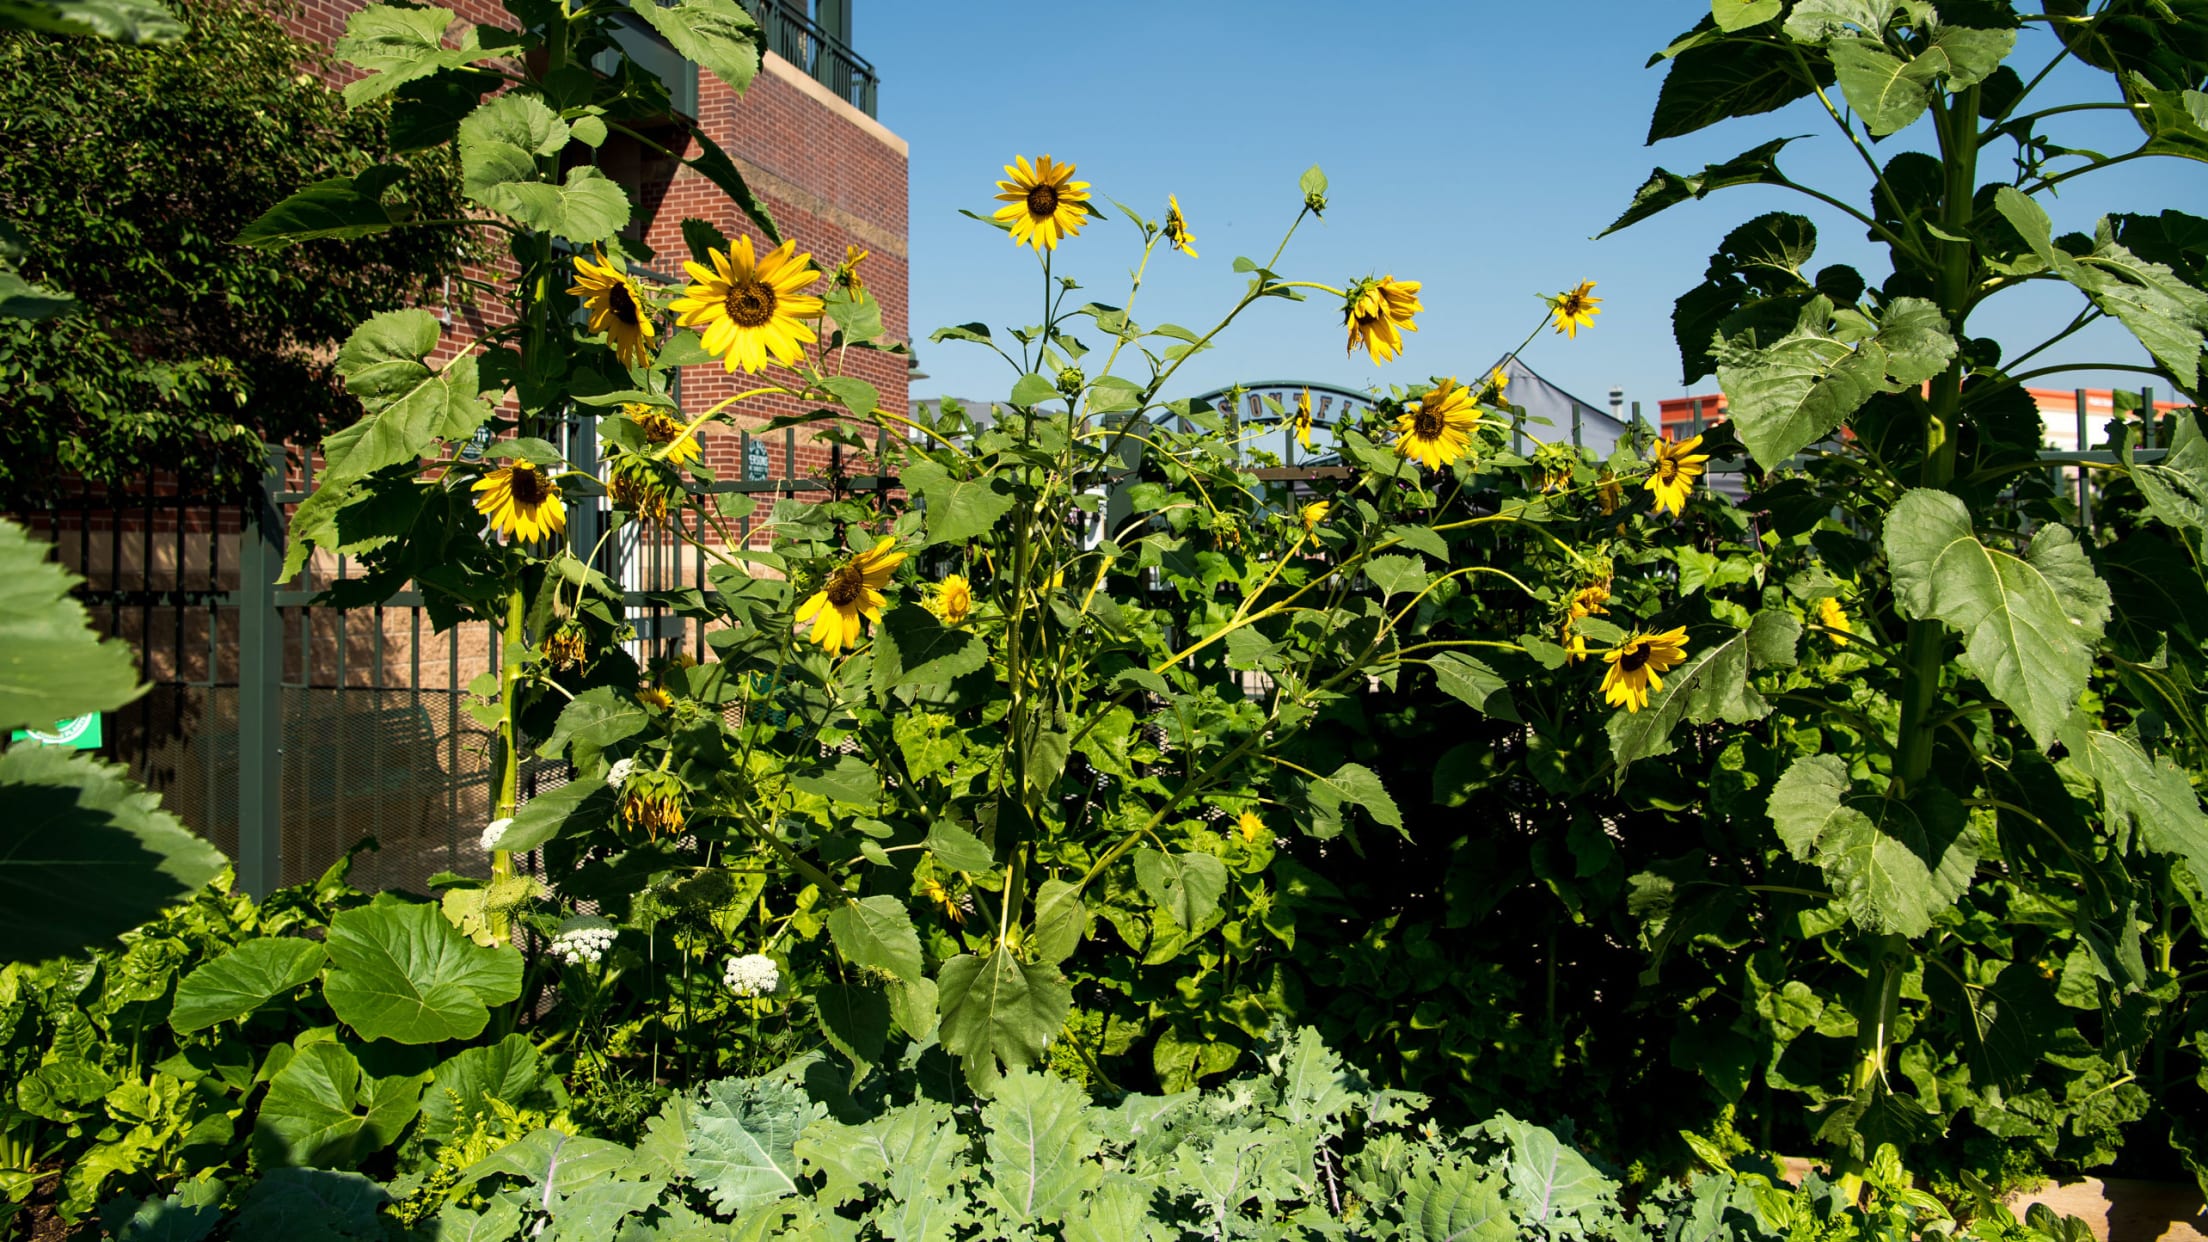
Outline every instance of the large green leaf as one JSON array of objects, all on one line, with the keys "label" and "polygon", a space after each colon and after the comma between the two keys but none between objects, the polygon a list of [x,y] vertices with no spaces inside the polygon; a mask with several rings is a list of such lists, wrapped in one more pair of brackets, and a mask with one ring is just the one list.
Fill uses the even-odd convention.
[{"label": "large green leaf", "polygon": [[2104,810],[2112,827],[2132,826],[2150,849],[2185,859],[2197,882],[2208,887],[2208,818],[2185,770],[2166,756],[2150,757],[2133,739],[2104,731],[2091,729],[2060,764],[2065,771],[2092,781],[2099,789]]},{"label": "large green leaf", "polygon": [[1676,174],[1660,167],[1652,171],[1625,211],[1598,236],[1607,236],[1680,203],[1704,197],[1717,190],[1734,186],[1758,184],[1783,184],[1785,179],[1775,163],[1778,153],[1796,137],[1772,140],[1723,162],[1707,165],[1700,173]]},{"label": "large green leaf", "polygon": [[720,1080],[707,1086],[704,1101],[691,1117],[686,1163],[697,1186],[706,1191],[719,1211],[730,1215],[800,1193],[800,1166],[792,1148],[799,1134],[827,1110],[786,1079]]},{"label": "large green leaf", "polygon": [[1827,48],[1840,86],[1848,102],[1873,136],[1886,136],[1916,121],[1929,105],[1935,79],[1947,66],[1945,57],[1935,52],[1904,60],[1892,54],[1883,43],[1865,38],[1835,39]]},{"label": "large green leaf", "polygon": [[909,983],[922,978],[922,956],[917,932],[905,904],[894,896],[878,895],[847,902],[828,912],[825,922],[839,952],[853,965],[881,970]]},{"label": "large green leaf", "polygon": [[986,1094],[999,1080],[998,1063],[1015,1070],[1036,1063],[1062,1028],[1071,1007],[1071,989],[1053,965],[1019,962],[1002,943],[983,957],[963,953],[943,963],[938,980],[941,1019],[938,1036],[944,1049],[961,1058],[968,1080],[977,1092]]},{"label": "large green leaf", "polygon": [[51,545],[30,537],[20,525],[0,519],[0,731],[30,726],[45,728],[62,719],[88,713],[114,710],[142,694],[129,644],[119,640],[102,641],[92,630],[87,612],[69,593],[81,579],[50,560]]},{"label": "large green leaf", "polygon": [[995,1096],[982,1108],[990,1176],[980,1193],[1005,1219],[1032,1227],[1057,1223],[1075,1213],[1100,1181],[1104,1167],[1094,1159],[1098,1137],[1087,1122],[1088,1100],[1081,1088],[1057,1076],[1017,1069],[1000,1080]]},{"label": "large green leaf", "polygon": [[324,984],[324,996],[338,1018],[367,1038],[418,1044],[476,1037],[489,1022],[488,1005],[510,1003],[521,994],[521,955],[510,947],[481,947],[451,925],[434,905],[379,900],[374,905],[341,913],[333,918],[326,942],[334,964]]},{"label": "large green leaf", "polygon": [[2168,267],[2142,258],[2115,240],[2112,222],[2105,216],[2098,224],[2093,250],[2081,256],[2053,244],[2053,222],[2037,202],[2014,187],[2003,186],[1995,194],[1995,206],[2046,268],[2086,293],[2102,309],[2119,319],[2186,390],[2199,383],[2199,360],[2208,323],[2208,296]]},{"label": "large green leaf", "polygon": [[616,791],[600,782],[592,780],[575,780],[532,797],[518,808],[511,823],[499,841],[499,849],[515,852],[533,850],[558,837],[603,826],[610,821],[616,809],[618,798]]},{"label": "large green leaf", "polygon": [[1919,936],[1928,931],[1935,915],[1958,899],[1968,886],[1977,859],[1976,834],[1970,830],[1961,804],[1938,786],[1928,786],[1909,802],[1852,791],[1845,764],[1835,755],[1811,755],[1796,760],[1773,787],[1767,810],[1782,842],[1796,859],[1817,863],[1860,927],[1870,932]]},{"label": "large green leaf", "polygon": [[30,283],[14,272],[0,266],[0,318],[9,318],[35,322],[76,312],[81,304],[74,295]]},{"label": "large green leaf", "polygon": [[2199,534],[2208,534],[2208,438],[2203,438],[2195,418],[2183,415],[2175,420],[2175,431],[2165,456],[2158,462],[2149,463],[2134,461],[2134,446],[2128,439],[2125,444],[2127,468],[2152,514],[2168,525]]},{"label": "large green leaf", "polygon": [[799,1158],[826,1175],[820,1201],[838,1204],[860,1196],[868,1186],[882,1188],[873,1216],[885,1239],[946,1239],[966,1212],[965,1194],[957,1193],[968,1169],[967,1144],[945,1104],[923,1099],[895,1109],[860,1126],[815,1126],[794,1145]]},{"label": "large green leaf", "polygon": [[259,1111],[252,1139],[253,1158],[260,1166],[349,1167],[392,1143],[416,1114],[424,1080],[420,1075],[369,1076],[351,1051],[335,1042],[325,1040],[299,1049],[275,1076]]},{"label": "large green leaf", "polygon": [[860,982],[850,984],[832,983],[819,986],[813,997],[822,1032],[830,1044],[856,1065],[863,1067],[882,1063],[893,1017],[888,992],[881,982]]},{"label": "large green leaf", "polygon": [[1775,468],[1806,447],[1833,432],[1875,393],[1911,389],[1945,369],[1957,348],[1937,307],[1921,298],[1895,298],[1872,335],[1862,336],[1869,323],[1851,311],[1841,312],[1837,326],[1831,300],[1819,295],[1803,305],[1792,332],[1766,346],[1744,336],[1722,340],[1717,351],[1718,373],[1728,401],[1728,415],[1742,443],[1761,465]]},{"label": "large green leaf", "polygon": [[460,1172],[459,1185],[468,1187],[493,1174],[510,1174],[535,1186],[547,1199],[570,1193],[628,1170],[636,1160],[635,1153],[620,1144],[601,1139],[570,1135],[557,1130],[541,1129],[503,1147]]},{"label": "large green leaf", "polygon": [[421,1135],[436,1142],[463,1141],[474,1119],[489,1116],[489,1101],[494,1100],[521,1109],[549,1102],[543,1089],[547,1073],[537,1048],[525,1034],[513,1033],[496,1044],[462,1050],[436,1067],[421,1102]]},{"label": "large green leaf", "polygon": [[538,747],[538,754],[550,758],[566,757],[579,768],[591,767],[604,749],[644,731],[649,726],[649,713],[634,697],[607,686],[589,688],[569,701],[561,711],[552,733]]},{"label": "large green leaf", "polygon": [[1441,690],[1487,716],[1504,721],[1518,721],[1520,717],[1509,690],[1509,683],[1486,663],[1460,652],[1444,651],[1429,660],[1437,685]]},{"label": "large green leaf", "polygon": [[1884,542],[1901,613],[1912,619],[1937,619],[1962,632],[1965,641],[1964,666],[2014,712],[2038,745],[2046,748],[2076,705],[2091,667],[2091,653],[2106,621],[2110,597],[2066,527],[2042,526],[2022,559],[1979,542],[1963,501],[1949,493],[1920,489],[1906,493],[1887,515]]},{"label": "large green leaf", "polygon": [[1403,1215],[1409,1227],[1403,1236],[1407,1242],[1512,1242],[1521,1236],[1512,1215],[1504,1203],[1497,1181],[1470,1160],[1455,1160],[1423,1172],[1411,1179],[1404,1189]]},{"label": "large green leaf", "polygon": [[1700,42],[1677,53],[1658,95],[1647,138],[1648,144],[1693,132],[1722,120],[1770,112],[1812,93],[1816,86],[1831,84],[1830,68],[1813,58],[1809,63],[1811,76],[1804,76],[1801,62],[1782,39],[1742,35]]},{"label": "large green leaf", "polygon": [[306,939],[268,936],[248,940],[194,969],[180,981],[169,1019],[173,1030],[189,1032],[243,1017],[279,996],[283,996],[317,977],[328,957],[322,944]]},{"label": "large green leaf", "polygon": [[436,370],[427,362],[439,345],[441,329],[435,316],[424,310],[408,309],[376,315],[357,327],[340,350],[336,364],[348,390],[361,401],[369,416],[324,439],[325,465],[317,480],[320,488],[361,478],[384,468],[417,462],[441,441],[469,437],[492,412],[479,391],[474,353],[464,351]]},{"label": "large green leaf", "polygon": [[1013,508],[1015,497],[1000,488],[993,474],[976,479],[955,479],[947,468],[931,462],[917,461],[905,466],[900,480],[921,499],[925,509],[925,527],[930,544],[965,541],[989,532]]},{"label": "large green leaf", "polygon": [[929,609],[917,603],[901,602],[885,612],[876,631],[871,683],[877,696],[886,701],[889,694],[903,685],[945,683],[983,667],[988,659],[987,644],[966,630],[945,625]]},{"label": "large green leaf", "polygon": [[0,961],[35,961],[80,951],[113,939],[206,885],[226,864],[222,854],[160,808],[159,798],[129,779],[123,768],[60,749],[20,743],[0,754],[0,803],[7,807],[0,831]]},{"label": "large green leaf", "polygon": [[1616,766],[1614,779],[1622,783],[1628,764],[1669,752],[1672,732],[1682,720],[1704,725],[1720,719],[1737,725],[1767,716],[1770,705],[1749,679],[1755,669],[1791,666],[1800,631],[1800,621],[1782,608],[1756,613],[1749,626],[1689,655],[1687,661],[1665,677],[1665,689],[1653,696],[1645,710],[1614,712],[1607,727]]},{"label": "large green leaf", "polygon": [[701,126],[691,125],[688,131],[699,153],[684,162],[688,167],[704,176],[731,198],[759,228],[769,242],[778,245],[784,240],[774,218],[763,200],[756,196],[731,158],[709,137]]},{"label": "large green leaf", "polygon": [[404,174],[393,165],[376,165],[355,176],[324,179],[305,185],[246,226],[235,240],[238,244],[274,251],[299,242],[322,239],[353,240],[392,229],[396,220],[382,202],[385,192]]},{"label": "large green leaf", "polygon": [[1309,830],[1316,837],[1327,838],[1340,834],[1346,822],[1344,806],[1353,806],[1363,809],[1376,824],[1401,829],[1403,821],[1400,809],[1377,774],[1361,764],[1343,763],[1331,774],[1312,778],[1303,785],[1311,816]]},{"label": "large green leaf", "polygon": [[25,29],[60,35],[87,36],[131,44],[171,43],[183,38],[187,29],[163,6],[153,0],[0,0],[0,29]]},{"label": "large green leaf", "polygon": [[759,68],[764,37],[750,14],[734,0],[681,0],[675,5],[648,4],[636,6],[633,11],[647,20],[681,55],[712,72],[738,94],[745,92]]},{"label": "large green leaf", "polygon": [[1481,1129],[1508,1143],[1508,1199],[1521,1227],[1542,1226],[1553,1234],[1569,1234],[1575,1221],[1589,1223],[1607,1207],[1612,1184],[1577,1151],[1547,1129],[1523,1122],[1505,1113],[1487,1122]]},{"label": "large green leaf", "polygon": [[466,30],[458,49],[446,48],[442,37],[456,16],[451,10],[440,8],[405,8],[375,3],[354,12],[348,21],[346,34],[338,39],[333,49],[340,58],[370,72],[368,76],[349,83],[343,90],[348,104],[357,106],[385,95],[406,84],[447,69],[461,67],[496,54],[481,47],[477,30]]},{"label": "large green leaf", "polygon": [[378,1242],[385,1237],[379,1212],[391,1199],[386,1191],[366,1175],[347,1170],[297,1168],[272,1168],[255,1181],[224,1235],[236,1242]]},{"label": "large green leaf", "polygon": [[1229,880],[1225,864],[1213,855],[1191,852],[1171,854],[1145,847],[1135,850],[1134,867],[1139,885],[1155,904],[1171,916],[1175,923],[1192,935],[1209,929]]}]

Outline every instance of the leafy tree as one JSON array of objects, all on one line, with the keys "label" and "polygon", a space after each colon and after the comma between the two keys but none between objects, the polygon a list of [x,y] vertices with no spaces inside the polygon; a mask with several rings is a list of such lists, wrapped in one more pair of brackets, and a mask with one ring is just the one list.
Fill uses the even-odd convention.
[{"label": "leafy tree", "polygon": [[[330,361],[335,344],[363,317],[436,294],[465,257],[444,232],[420,231],[354,242],[319,241],[280,256],[230,244],[243,226],[302,181],[362,167],[386,147],[386,108],[349,109],[323,79],[321,50],[286,33],[279,10],[242,0],[214,0],[183,8],[184,38],[159,47],[0,29],[0,216],[13,236],[0,236],[26,279],[76,297],[38,321],[0,319],[0,396],[12,413],[0,435],[0,502],[20,504],[64,472],[103,482],[128,482],[153,469],[176,469],[218,486],[234,486],[256,472],[261,439],[311,435],[343,409]],[[389,196],[401,209],[434,216],[456,215],[457,171],[450,158],[434,154],[401,159]]]}]

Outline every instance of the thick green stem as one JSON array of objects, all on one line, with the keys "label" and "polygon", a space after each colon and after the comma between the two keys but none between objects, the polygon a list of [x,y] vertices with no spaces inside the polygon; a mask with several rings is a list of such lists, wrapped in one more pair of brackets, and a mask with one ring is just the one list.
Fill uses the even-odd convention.
[{"label": "thick green stem", "polygon": [[[1975,124],[1979,92],[1974,86],[1955,95],[1952,110],[1936,97],[1933,108],[1946,172],[1940,224],[1947,237],[1937,241],[1939,267],[1936,277],[1937,299],[1953,333],[1961,337],[1970,302],[1974,246],[1967,240],[1972,224],[1978,134]],[[1923,619],[1910,622],[1906,637],[1896,776],[1905,791],[1931,772],[1936,724],[1933,720],[1949,643],[1944,623]],[[1918,480],[1919,487],[1944,488],[1954,479],[1962,383],[1968,364],[1960,351],[1947,369],[1930,382],[1925,453]]]},{"label": "thick green stem", "polygon": [[[526,652],[524,595],[518,585],[510,592],[501,643],[500,698],[500,788],[494,820],[512,819],[518,806],[519,749],[517,695],[520,668]],[[491,852],[493,882],[514,875],[511,851],[501,849]],[[503,912],[493,907],[490,917],[493,936],[503,937],[507,928]]]}]

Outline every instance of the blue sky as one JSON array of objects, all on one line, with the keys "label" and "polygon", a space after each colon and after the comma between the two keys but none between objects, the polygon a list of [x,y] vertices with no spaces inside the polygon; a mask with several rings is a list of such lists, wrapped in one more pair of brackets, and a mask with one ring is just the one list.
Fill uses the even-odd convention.
[{"label": "blue sky", "polygon": [[[880,118],[911,143],[912,326],[925,373],[912,395],[1002,399],[1015,375],[983,347],[925,339],[935,327],[980,319],[1002,327],[1039,318],[1038,264],[998,231],[956,213],[993,209],[994,180],[1015,153],[1071,159],[1096,189],[1157,218],[1177,193],[1202,259],[1166,252],[1153,259],[1134,311],[1138,322],[1210,327],[1245,287],[1231,260],[1269,255],[1299,205],[1298,174],[1317,162],[1332,180],[1327,219],[1299,231],[1279,271],[1336,285],[1371,271],[1424,281],[1425,312],[1403,358],[1381,367],[1344,354],[1338,304],[1269,302],[1246,313],[1218,348],[1188,363],[1166,394],[1184,396],[1235,380],[1303,378],[1358,386],[1474,372],[1523,338],[1542,309],[1536,296],[1594,278],[1605,313],[1574,342],[1545,332],[1523,355],[1536,371],[1598,405],[1614,383],[1644,403],[1683,394],[1669,314],[1727,230],[1760,212],[1785,209],[1808,215],[1820,228],[1818,263],[1853,262],[1875,285],[1888,270],[1855,223],[1793,192],[1763,186],[1728,191],[1595,242],[1654,166],[1693,171],[1777,136],[1807,134],[1781,160],[1789,175],[1861,204],[1869,176],[1813,100],[1644,148],[1647,119],[1663,75],[1643,62],[1708,9],[1692,0],[1590,0],[1550,3],[1197,0],[1081,5],[873,0],[858,7],[854,42],[881,72]],[[2073,182],[2053,209],[2059,228],[2087,229],[2103,211],[2198,206],[2208,164],[2147,159]],[[1140,244],[1131,225],[1114,218],[1061,247],[1055,271],[1080,278],[1090,299],[1122,305]],[[2069,321],[2076,295],[2033,289],[1982,311],[1971,324],[2017,353]],[[2113,153],[2138,143],[2129,120],[2089,112],[2055,134]],[[2116,328],[2072,338],[2057,361],[2144,361],[2138,346]],[[2106,77],[2060,71],[2041,90],[2049,102],[2105,91]],[[2012,64],[2034,73],[2053,41],[2028,29]],[[1879,155],[1930,140],[1928,121],[1885,142]]]}]

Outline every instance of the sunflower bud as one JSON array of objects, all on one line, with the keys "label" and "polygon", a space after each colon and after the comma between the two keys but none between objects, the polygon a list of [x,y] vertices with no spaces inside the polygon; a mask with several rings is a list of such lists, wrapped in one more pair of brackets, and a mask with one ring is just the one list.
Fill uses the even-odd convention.
[{"label": "sunflower bud", "polygon": [[614,459],[608,490],[616,505],[631,511],[640,522],[657,523],[666,520],[670,505],[680,489],[679,475],[672,469],[647,457],[634,454],[624,454]]},{"label": "sunflower bud", "polygon": [[1059,392],[1070,400],[1077,397],[1086,385],[1085,373],[1078,367],[1069,365],[1058,372],[1056,379],[1056,385]]},{"label": "sunflower bud", "polygon": [[1305,193],[1304,206],[1316,217],[1323,217],[1323,212],[1327,209],[1328,201],[1323,193],[1314,191]]}]

